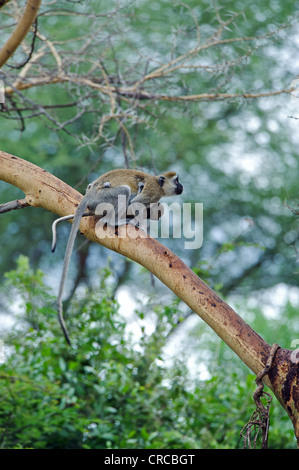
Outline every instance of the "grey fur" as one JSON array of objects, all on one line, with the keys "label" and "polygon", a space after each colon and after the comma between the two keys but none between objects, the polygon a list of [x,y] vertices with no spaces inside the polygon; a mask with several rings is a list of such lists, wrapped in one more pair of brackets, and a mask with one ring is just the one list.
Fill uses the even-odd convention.
[{"label": "grey fur", "polygon": [[[52,252],[56,245],[56,224],[61,221],[73,218],[73,222],[66,249],[65,253],[63,269],[59,289],[57,301],[58,305],[58,318],[67,343],[71,346],[71,342],[63,316],[63,307],[62,300],[64,288],[68,272],[71,257],[77,233],[80,225],[81,219],[84,215],[92,215],[95,213],[99,216],[103,215],[96,210],[99,205],[104,204],[111,204],[115,210],[115,220],[118,220],[118,196],[123,194],[126,198],[126,207],[123,208],[125,217],[131,194],[131,189],[127,186],[122,186],[111,188],[106,185],[104,188],[100,189],[95,185],[92,184],[88,186],[86,194],[82,199],[74,215],[65,216],[57,220],[53,229],[53,237]],[[124,218],[121,224],[128,223],[128,219]],[[85,214],[87,207],[90,211],[90,214]],[[108,215],[108,224],[109,222],[109,213]]]},{"label": "grey fur", "polygon": [[69,345],[71,345],[71,341],[64,321],[63,314],[63,310],[62,299],[64,287],[68,272],[70,260],[74,245],[75,240],[80,223],[82,217],[87,207],[88,203],[88,197],[84,196],[79,205],[73,219],[73,222],[66,249],[65,253],[64,262],[61,280],[59,290],[57,302],[58,306],[58,316],[60,324],[66,340]]},{"label": "grey fur", "polygon": [[[82,216],[94,214],[103,219],[101,222],[114,226],[130,223],[137,224],[134,220],[135,210],[143,215],[145,209],[145,220],[148,216],[154,220],[159,219],[163,208],[158,202],[162,196],[171,196],[181,194],[183,190],[183,186],[179,182],[175,172],[168,172],[156,177],[140,171],[120,169],[118,170],[113,170],[100,177],[88,186],[85,196],[82,199],[75,214],[63,217],[57,220],[53,225],[53,245],[55,250],[56,240],[56,226],[59,221],[73,218],[73,222],[66,249],[63,269],[58,296],[58,315],[60,324],[67,342],[71,344],[63,316],[62,296],[75,240],[80,224]],[[151,215],[151,204],[157,204],[156,212]],[[87,208],[91,213],[84,214]],[[127,184],[118,184],[126,181]]]}]

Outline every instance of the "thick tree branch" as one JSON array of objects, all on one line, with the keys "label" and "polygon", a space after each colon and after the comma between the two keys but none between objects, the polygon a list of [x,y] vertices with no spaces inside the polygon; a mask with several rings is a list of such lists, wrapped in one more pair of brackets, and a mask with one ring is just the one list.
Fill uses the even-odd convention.
[{"label": "thick tree branch", "polygon": [[[96,221],[92,216],[82,220],[80,229],[86,237],[141,264],[155,275],[179,297],[213,329],[256,375],[265,367],[271,349],[270,345],[251,329],[235,311],[212,291],[209,287],[172,252],[160,243],[143,233],[136,236],[136,229],[132,226],[121,226],[117,230],[110,228],[105,232],[95,232]],[[4,152],[0,152],[0,178],[5,181],[14,185],[24,191],[27,202],[32,206],[41,207],[63,216],[74,212],[82,196],[75,190],[54,176],[31,163]],[[295,360],[293,351],[280,348],[276,353],[274,364],[269,373],[263,380],[273,391],[283,406],[287,411],[293,423],[297,439],[299,443],[299,367]]]},{"label": "thick tree branch", "polygon": [[17,48],[21,43],[27,34],[37,15],[41,2],[41,0],[27,0],[27,1],[24,13],[19,22],[16,28],[10,37],[1,49],[0,52],[0,67],[2,67],[13,54]]}]

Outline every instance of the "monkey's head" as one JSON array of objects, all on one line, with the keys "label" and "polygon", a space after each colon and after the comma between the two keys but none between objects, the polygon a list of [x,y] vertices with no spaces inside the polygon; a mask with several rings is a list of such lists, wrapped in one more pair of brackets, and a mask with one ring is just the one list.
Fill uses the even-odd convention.
[{"label": "monkey's head", "polygon": [[163,191],[165,196],[169,196],[178,195],[182,193],[183,191],[183,185],[179,182],[179,178],[175,172],[167,172],[163,174],[158,176],[158,183],[160,187],[161,187]]}]

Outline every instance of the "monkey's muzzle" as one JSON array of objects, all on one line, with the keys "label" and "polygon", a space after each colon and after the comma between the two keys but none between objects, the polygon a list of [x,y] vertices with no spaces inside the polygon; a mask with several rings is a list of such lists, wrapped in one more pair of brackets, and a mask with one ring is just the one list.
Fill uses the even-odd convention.
[{"label": "monkey's muzzle", "polygon": [[175,193],[178,195],[182,193],[183,191],[183,185],[180,183],[178,183],[176,188]]}]

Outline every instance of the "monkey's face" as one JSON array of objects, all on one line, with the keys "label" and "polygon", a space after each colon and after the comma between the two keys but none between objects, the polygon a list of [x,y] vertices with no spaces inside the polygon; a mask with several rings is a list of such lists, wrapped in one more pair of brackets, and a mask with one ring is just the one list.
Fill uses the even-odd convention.
[{"label": "monkey's face", "polygon": [[179,181],[179,177],[173,172],[169,172],[158,177],[158,182],[162,189],[163,189],[165,196],[169,196],[178,195],[182,193],[183,191],[183,186]]}]

